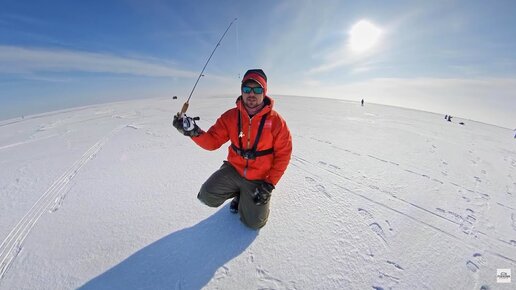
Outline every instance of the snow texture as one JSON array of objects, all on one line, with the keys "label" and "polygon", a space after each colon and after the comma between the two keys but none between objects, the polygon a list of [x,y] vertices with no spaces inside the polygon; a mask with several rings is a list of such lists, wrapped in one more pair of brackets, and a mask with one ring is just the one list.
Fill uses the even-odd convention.
[{"label": "snow texture", "polygon": [[[450,122],[436,114],[392,107],[329,99],[277,96],[276,109],[285,117],[293,136],[293,156],[288,169],[273,193],[269,223],[259,231],[248,230],[228,208],[229,202],[217,209],[204,206],[196,197],[201,184],[221,165],[227,154],[227,144],[217,151],[204,151],[171,127],[172,117],[181,107],[181,100],[163,99],[141,100],[77,108],[0,122],[0,289],[386,289],[514,289],[514,284],[496,284],[496,269],[516,269],[516,143],[512,130],[457,118]],[[206,129],[226,110],[234,105],[235,98],[197,98],[191,101],[189,115],[201,117],[200,127]]]}]

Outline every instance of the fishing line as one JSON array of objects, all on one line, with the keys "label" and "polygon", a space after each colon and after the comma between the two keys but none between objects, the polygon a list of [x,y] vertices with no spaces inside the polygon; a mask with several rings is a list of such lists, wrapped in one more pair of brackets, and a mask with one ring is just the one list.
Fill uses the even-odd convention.
[{"label": "fishing line", "polygon": [[232,25],[237,19],[236,17],[229,25],[223,34],[213,50],[204,66],[197,79],[187,100],[183,105],[181,112],[176,113],[179,116],[184,116],[187,110],[189,105],[189,101],[192,96],[195,89],[200,79],[203,75],[204,71],[216,50],[221,43],[221,42],[228,31]]}]

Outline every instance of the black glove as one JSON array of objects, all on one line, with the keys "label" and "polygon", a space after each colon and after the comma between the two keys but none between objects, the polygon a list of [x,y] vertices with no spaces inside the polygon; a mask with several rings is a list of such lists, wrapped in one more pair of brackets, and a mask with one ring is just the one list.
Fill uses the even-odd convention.
[{"label": "black glove", "polygon": [[181,133],[186,136],[195,137],[200,135],[201,131],[201,130],[197,125],[194,120],[199,120],[199,117],[192,118],[185,115],[183,117],[178,115],[174,115],[173,124],[174,127]]},{"label": "black glove", "polygon": [[268,203],[270,199],[272,190],[275,188],[274,185],[267,182],[263,182],[259,185],[258,185],[253,194],[253,200],[256,205],[263,205]]}]

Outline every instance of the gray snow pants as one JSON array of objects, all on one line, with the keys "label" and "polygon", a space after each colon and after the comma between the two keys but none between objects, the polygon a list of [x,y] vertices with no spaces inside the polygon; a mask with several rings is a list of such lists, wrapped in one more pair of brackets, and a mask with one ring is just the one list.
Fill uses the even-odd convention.
[{"label": "gray snow pants", "polygon": [[255,205],[252,199],[252,194],[261,181],[256,181],[248,180],[243,177],[225,160],[224,164],[215,172],[208,179],[202,186],[198,194],[198,199],[210,207],[218,207],[223,204],[226,200],[240,195],[238,212],[239,212],[241,221],[247,226],[253,229],[258,229],[262,227],[266,224],[269,214],[269,203],[262,205]]}]

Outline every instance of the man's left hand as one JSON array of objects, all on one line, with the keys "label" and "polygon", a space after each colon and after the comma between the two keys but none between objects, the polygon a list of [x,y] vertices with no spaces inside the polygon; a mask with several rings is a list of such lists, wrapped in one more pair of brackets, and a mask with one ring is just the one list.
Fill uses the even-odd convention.
[{"label": "man's left hand", "polygon": [[264,205],[268,203],[270,199],[272,190],[275,188],[273,184],[267,182],[263,182],[259,185],[258,185],[253,194],[253,200],[256,205]]}]

